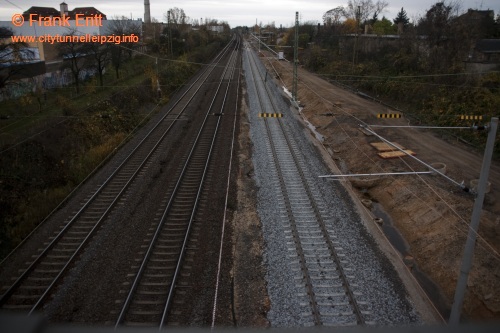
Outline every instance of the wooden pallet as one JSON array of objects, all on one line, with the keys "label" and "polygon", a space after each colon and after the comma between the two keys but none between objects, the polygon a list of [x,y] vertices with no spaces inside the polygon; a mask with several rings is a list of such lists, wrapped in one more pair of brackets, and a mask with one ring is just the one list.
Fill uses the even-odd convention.
[{"label": "wooden pallet", "polygon": [[401,151],[397,150],[399,151],[394,151],[384,152],[378,153],[379,156],[385,159],[388,159],[402,157],[409,155],[416,155],[416,153],[410,150],[405,150]]}]

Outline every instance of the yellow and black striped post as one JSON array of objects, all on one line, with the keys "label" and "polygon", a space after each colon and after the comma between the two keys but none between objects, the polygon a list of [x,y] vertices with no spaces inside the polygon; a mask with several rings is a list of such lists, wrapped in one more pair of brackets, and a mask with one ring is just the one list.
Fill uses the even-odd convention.
[{"label": "yellow and black striped post", "polygon": [[483,116],[481,115],[460,115],[460,120],[483,120]]},{"label": "yellow and black striped post", "polygon": [[401,118],[401,114],[397,113],[393,113],[389,114],[377,114],[377,118]]},{"label": "yellow and black striped post", "polygon": [[280,113],[259,113],[258,116],[260,118],[280,118],[284,115]]}]

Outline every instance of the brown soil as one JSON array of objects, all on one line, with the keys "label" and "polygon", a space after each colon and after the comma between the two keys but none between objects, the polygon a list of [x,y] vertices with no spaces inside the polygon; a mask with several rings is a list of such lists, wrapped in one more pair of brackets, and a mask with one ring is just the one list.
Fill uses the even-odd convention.
[{"label": "brown soil", "polygon": [[238,159],[239,165],[237,203],[237,207],[233,216],[232,224],[234,229],[232,242],[233,246],[234,314],[235,322],[238,327],[268,327],[269,323],[266,318],[270,305],[264,280],[265,270],[262,264],[263,240],[260,220],[256,211],[256,189],[253,179],[253,166],[251,157],[252,147],[249,135],[248,110],[242,97],[242,113],[240,126],[239,145],[239,154]]},{"label": "brown soil", "polygon": [[[474,201],[473,195],[464,192],[460,187],[441,176],[421,175],[381,177],[364,184],[352,181],[355,191],[360,199],[369,199],[380,204],[409,245],[408,255],[413,256],[418,267],[440,287],[444,312],[451,308]],[[358,126],[362,121],[369,124],[390,125],[408,125],[408,119],[377,119],[375,114],[395,112],[386,107],[335,86],[300,68],[299,75],[298,97],[303,107],[302,116],[316,127],[317,132],[324,136],[323,145],[343,173],[362,173],[412,171],[427,171],[426,167],[408,156],[394,159],[381,159],[370,143],[382,141],[375,136],[364,135]],[[500,190],[500,162],[493,161],[490,172],[491,189],[485,199],[473,266],[469,276],[468,289],[464,305],[463,316],[470,320],[481,321],[500,318],[500,202],[497,198]],[[469,186],[470,180],[479,178],[482,162],[482,152],[475,151],[462,143],[447,139],[434,132],[414,129],[373,128],[379,135],[416,153],[417,158],[428,163],[445,163],[448,177]],[[282,81],[287,87],[291,87],[292,69],[290,63],[274,61],[265,63],[271,72],[278,71],[277,79]]]}]

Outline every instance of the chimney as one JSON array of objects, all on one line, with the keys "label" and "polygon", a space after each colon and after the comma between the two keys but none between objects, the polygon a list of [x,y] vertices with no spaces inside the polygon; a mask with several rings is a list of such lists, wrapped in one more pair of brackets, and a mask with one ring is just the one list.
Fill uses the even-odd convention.
[{"label": "chimney", "polygon": [[145,9],[144,15],[144,19],[145,23],[151,23],[150,8],[150,4],[149,0],[144,0],[144,11]]},{"label": "chimney", "polygon": [[66,15],[67,17],[68,13],[68,5],[64,2],[63,1],[60,5],[60,13],[61,17]]}]

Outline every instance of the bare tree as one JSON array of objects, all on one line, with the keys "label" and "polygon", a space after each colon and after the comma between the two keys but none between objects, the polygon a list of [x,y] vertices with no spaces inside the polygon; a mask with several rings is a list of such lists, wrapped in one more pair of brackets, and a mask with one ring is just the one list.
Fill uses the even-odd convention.
[{"label": "bare tree", "polygon": [[455,1],[441,1],[434,4],[418,22],[418,32],[422,35],[426,36],[425,42],[427,43],[428,53],[426,60],[426,71],[435,72],[458,70],[463,65],[463,61],[467,56],[472,44],[474,29],[474,24],[467,21],[457,19],[460,13],[460,4]]},{"label": "bare tree", "polygon": [[[80,42],[72,38],[68,38],[65,42],[58,44],[59,55],[63,57],[63,68],[69,68],[73,76],[75,82],[77,94],[80,92],[80,74],[88,65],[86,58],[88,54],[88,44]],[[78,35],[75,29],[71,29],[65,36],[70,36],[74,37],[78,36]]]},{"label": "bare tree", "polygon": [[453,7],[443,1],[444,2],[437,2],[426,12],[425,17],[422,18],[419,23],[419,32],[423,34],[428,36],[428,40],[431,45],[438,45],[444,41],[443,37],[450,34],[450,25],[451,21],[454,17],[453,12]]},{"label": "bare tree", "polygon": [[168,17],[168,13],[164,14],[166,22],[167,21],[169,21],[172,26],[176,29],[180,29],[186,25],[189,21],[189,17],[187,17],[183,9],[182,9],[176,7],[169,9],[170,17]]},{"label": "bare tree", "polygon": [[347,7],[345,9],[345,13],[346,17],[350,18],[354,18],[361,22],[366,22],[372,17],[376,17],[384,11],[388,7],[388,2],[380,0],[375,3],[371,0],[349,0]]},{"label": "bare tree", "polygon": [[[26,67],[25,64],[34,59],[35,54],[28,47],[26,43],[17,42],[15,43],[10,41],[11,37],[13,36],[13,32],[9,29],[4,27],[0,27],[0,85],[0,89],[4,88],[15,77],[22,74]],[[8,42],[1,42],[2,39],[9,40]]]},{"label": "bare tree", "polygon": [[[121,35],[129,35],[134,34],[140,37],[141,33],[141,25],[137,23],[138,21],[134,21],[122,16],[122,18],[116,17],[112,20],[108,29],[110,34]],[[119,70],[124,60],[124,55],[127,54],[130,59],[136,44],[131,42],[125,42],[127,43],[115,44],[111,44],[111,61],[115,69],[116,74],[116,78],[119,78]]]},{"label": "bare tree", "polygon": [[102,44],[97,42],[95,43],[90,43],[88,47],[89,49],[89,53],[93,61],[93,67],[97,70],[99,77],[100,85],[103,86],[103,77],[105,69],[107,65],[111,59],[111,55],[110,48],[108,44]]},{"label": "bare tree", "polygon": [[325,25],[336,25],[340,24],[342,18],[347,16],[346,15],[345,8],[341,6],[339,6],[326,12],[324,14],[322,18]]}]

